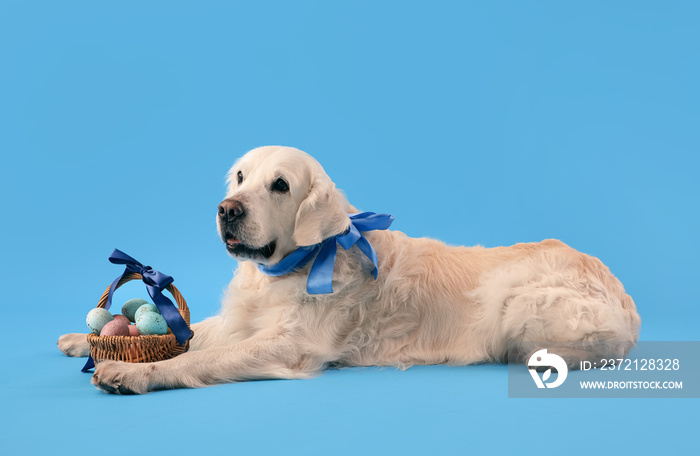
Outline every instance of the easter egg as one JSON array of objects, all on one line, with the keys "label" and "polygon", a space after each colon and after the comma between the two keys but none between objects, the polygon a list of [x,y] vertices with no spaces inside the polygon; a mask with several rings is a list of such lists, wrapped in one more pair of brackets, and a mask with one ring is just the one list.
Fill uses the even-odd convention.
[{"label": "easter egg", "polygon": [[123,321],[126,325],[130,325],[130,320],[125,316],[121,314],[115,314],[114,316],[113,314],[114,320],[119,320]]},{"label": "easter egg", "polygon": [[104,325],[100,333],[100,336],[125,336],[129,335],[128,325],[120,320],[112,320]]},{"label": "easter egg", "polygon": [[105,324],[113,320],[114,317],[112,315],[109,311],[103,308],[94,308],[87,314],[86,321],[88,327],[89,327],[93,334],[99,334]]},{"label": "easter egg", "polygon": [[168,327],[166,321],[160,314],[153,312],[146,311],[141,313],[136,322],[136,327],[141,335],[163,335],[167,333]]},{"label": "easter egg", "polygon": [[137,298],[135,299],[131,299],[126,302],[123,306],[121,311],[123,315],[127,317],[131,322],[135,322],[135,313],[138,308],[143,305],[149,302],[143,299]]},{"label": "easter egg", "polygon": [[160,313],[156,306],[155,305],[150,303],[146,303],[141,306],[137,309],[135,313],[135,317],[134,321],[137,321],[140,315],[143,313],[148,311],[153,312],[160,314]]},{"label": "easter egg", "polygon": [[136,326],[134,325],[130,325],[128,326],[129,336],[139,336],[140,334]]}]

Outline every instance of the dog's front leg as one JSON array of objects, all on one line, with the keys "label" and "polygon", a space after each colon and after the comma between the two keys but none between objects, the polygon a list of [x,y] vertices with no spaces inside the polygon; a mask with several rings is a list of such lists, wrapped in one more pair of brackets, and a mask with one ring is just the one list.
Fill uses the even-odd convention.
[{"label": "dog's front leg", "polygon": [[71,333],[69,334],[65,334],[59,337],[57,344],[59,349],[68,356],[75,357],[87,357],[90,352],[90,347],[87,341],[87,334],[83,333]]},{"label": "dog's front leg", "polygon": [[301,353],[298,348],[283,336],[253,337],[231,345],[210,348],[185,353],[173,359],[152,363],[141,364],[105,361],[98,364],[91,382],[100,389],[111,393],[128,394],[140,394],[155,390],[177,388],[193,388],[231,382],[257,379],[290,378],[307,378],[312,376],[323,368],[325,361],[317,357]]}]

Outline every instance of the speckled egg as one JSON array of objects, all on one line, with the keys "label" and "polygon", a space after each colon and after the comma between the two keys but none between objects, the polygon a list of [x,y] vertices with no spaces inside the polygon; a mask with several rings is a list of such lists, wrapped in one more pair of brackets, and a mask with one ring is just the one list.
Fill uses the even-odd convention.
[{"label": "speckled egg", "polygon": [[141,335],[163,335],[167,333],[168,327],[166,322],[162,315],[154,312],[143,311],[137,319],[136,326]]},{"label": "speckled egg", "polygon": [[105,325],[107,323],[113,320],[112,314],[107,310],[103,308],[94,308],[87,314],[86,321],[87,325],[90,329],[93,334],[100,334],[100,332]]},{"label": "speckled egg", "polygon": [[131,299],[126,302],[123,306],[121,311],[124,316],[128,318],[130,322],[135,322],[136,319],[135,314],[136,310],[141,306],[149,302],[143,299],[137,298],[135,299]]},{"label": "speckled egg", "polygon": [[120,320],[112,320],[104,325],[100,333],[100,336],[128,336],[129,334],[128,325]]},{"label": "speckled egg", "polygon": [[115,314],[114,316],[113,314],[114,320],[119,320],[123,321],[126,325],[130,325],[131,322],[130,321],[127,317],[121,314]]},{"label": "speckled egg", "polygon": [[140,334],[136,326],[134,325],[130,325],[128,326],[129,336],[139,336]]},{"label": "speckled egg", "polygon": [[159,310],[157,308],[154,304],[148,303],[141,305],[136,311],[135,314],[135,320],[133,321],[137,321],[140,315],[145,312],[154,312],[158,314],[160,314]]}]

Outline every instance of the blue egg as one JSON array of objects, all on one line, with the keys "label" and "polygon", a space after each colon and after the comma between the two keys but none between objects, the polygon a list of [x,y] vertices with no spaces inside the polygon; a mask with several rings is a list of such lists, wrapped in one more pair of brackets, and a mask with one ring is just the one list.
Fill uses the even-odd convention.
[{"label": "blue egg", "polygon": [[154,312],[158,314],[160,314],[159,310],[158,309],[154,304],[150,303],[148,303],[141,305],[135,312],[134,317],[134,321],[138,320],[138,319],[142,313],[147,312]]},{"label": "blue egg", "polygon": [[122,308],[121,313],[128,318],[131,322],[135,322],[135,314],[138,308],[143,305],[149,302],[143,299],[137,298],[135,299],[130,299],[124,304]]},{"label": "blue egg", "polygon": [[113,320],[113,315],[107,310],[103,308],[94,308],[87,314],[86,321],[87,325],[93,334],[99,334],[105,324]]},{"label": "blue egg", "polygon": [[136,320],[136,327],[141,335],[163,335],[167,333],[168,327],[164,318],[158,313],[147,311],[143,311]]}]

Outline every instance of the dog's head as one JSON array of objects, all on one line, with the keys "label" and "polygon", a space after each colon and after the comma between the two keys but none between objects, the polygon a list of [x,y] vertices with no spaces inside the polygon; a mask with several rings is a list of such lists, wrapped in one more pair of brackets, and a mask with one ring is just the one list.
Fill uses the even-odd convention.
[{"label": "dog's head", "polygon": [[299,246],[313,245],[328,237],[341,233],[349,226],[348,212],[351,208],[343,194],[337,189],[318,162],[309,155],[297,149],[278,146],[267,146],[252,150],[237,161],[228,173],[228,193],[218,208],[217,227],[228,252],[237,260],[250,260],[264,264],[275,264]]}]

